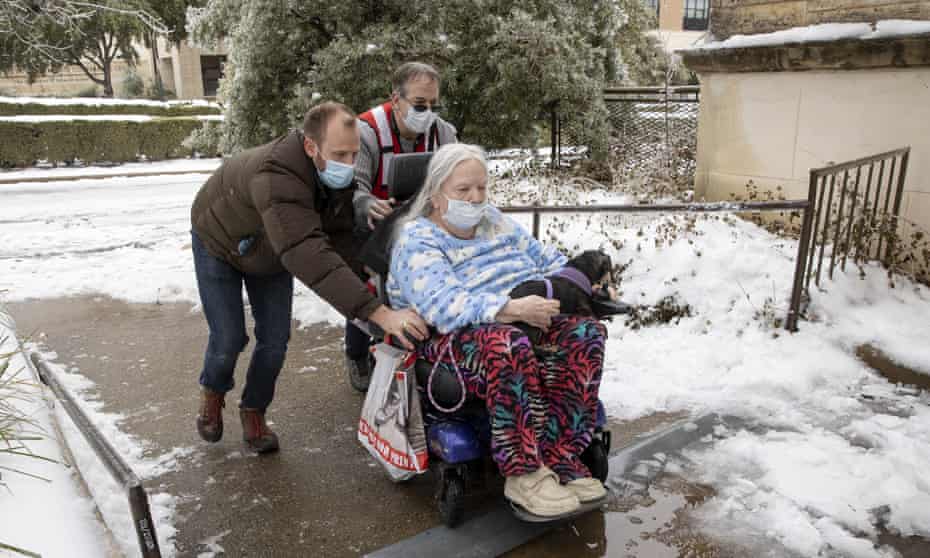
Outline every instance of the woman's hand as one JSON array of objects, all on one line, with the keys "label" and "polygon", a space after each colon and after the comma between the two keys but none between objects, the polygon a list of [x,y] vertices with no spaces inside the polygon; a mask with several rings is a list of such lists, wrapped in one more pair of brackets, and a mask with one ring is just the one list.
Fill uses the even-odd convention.
[{"label": "woman's hand", "polygon": [[560,301],[553,299],[547,299],[537,295],[532,295],[511,300],[497,313],[496,320],[502,323],[524,322],[532,326],[545,330],[550,326],[552,317],[559,313],[560,307]]}]

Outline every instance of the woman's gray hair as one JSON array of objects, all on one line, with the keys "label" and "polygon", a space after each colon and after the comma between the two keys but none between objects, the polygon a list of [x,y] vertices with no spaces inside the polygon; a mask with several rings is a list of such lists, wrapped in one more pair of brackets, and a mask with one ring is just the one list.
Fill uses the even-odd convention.
[{"label": "woman's gray hair", "polygon": [[439,191],[442,185],[449,177],[457,166],[462,163],[471,160],[478,161],[487,170],[486,152],[479,146],[461,143],[450,143],[442,146],[431,158],[424,183],[413,200],[409,209],[404,217],[400,218],[394,227],[393,236],[397,237],[407,223],[421,217],[428,217],[434,208],[430,198]]}]

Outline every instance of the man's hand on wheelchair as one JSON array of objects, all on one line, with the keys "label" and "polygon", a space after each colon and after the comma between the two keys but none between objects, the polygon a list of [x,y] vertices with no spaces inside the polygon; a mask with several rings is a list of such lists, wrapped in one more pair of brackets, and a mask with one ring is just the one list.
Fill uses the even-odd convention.
[{"label": "man's hand on wheelchair", "polygon": [[386,200],[374,199],[368,209],[368,224],[371,229],[375,228],[377,224],[388,216],[393,212],[396,201],[393,197]]},{"label": "man's hand on wheelchair", "polygon": [[415,350],[414,344],[410,342],[410,338],[420,341],[426,340],[429,336],[428,326],[422,318],[412,309],[393,310],[383,305],[372,313],[369,319],[375,323],[387,334],[395,338],[408,350]]}]

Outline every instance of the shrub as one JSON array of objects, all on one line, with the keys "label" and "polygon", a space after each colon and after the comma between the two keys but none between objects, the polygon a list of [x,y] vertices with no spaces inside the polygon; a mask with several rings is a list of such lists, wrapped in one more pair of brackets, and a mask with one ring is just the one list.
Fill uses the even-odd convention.
[{"label": "shrub", "polygon": [[98,87],[95,85],[90,85],[79,91],[75,96],[85,98],[95,98],[99,96],[98,91]]},{"label": "shrub", "polygon": [[134,69],[130,68],[127,72],[122,82],[123,97],[132,98],[142,97],[145,92],[145,85],[143,80]]},{"label": "shrub", "polygon": [[169,118],[141,122],[119,121],[60,121],[38,122],[0,122],[0,167],[19,167],[32,165],[35,161],[44,160],[55,163],[68,163],[78,160],[89,162],[123,162],[136,161],[141,154],[152,160],[189,156],[192,150],[183,145],[184,140],[204,124],[195,118]]},{"label": "shrub", "polygon": [[[163,83],[152,83],[145,91],[145,97],[151,100],[159,100],[176,99],[176,95],[173,90],[165,88]],[[218,113],[218,109],[213,109],[214,111]],[[213,114],[212,113],[204,113],[206,114]]]},{"label": "shrub", "polygon": [[214,157],[220,155],[219,145],[221,137],[221,129],[220,122],[214,121],[205,121],[202,127],[194,130],[182,143],[183,146],[193,152],[197,155],[205,157]]},{"label": "shrub", "polygon": [[[178,117],[202,115],[214,115],[221,114],[220,107],[177,103],[170,105],[121,104],[93,105],[49,105],[37,103],[24,103],[0,102],[0,116],[31,115],[111,115],[138,114],[165,117]],[[166,91],[166,95],[173,95],[171,91]]]}]

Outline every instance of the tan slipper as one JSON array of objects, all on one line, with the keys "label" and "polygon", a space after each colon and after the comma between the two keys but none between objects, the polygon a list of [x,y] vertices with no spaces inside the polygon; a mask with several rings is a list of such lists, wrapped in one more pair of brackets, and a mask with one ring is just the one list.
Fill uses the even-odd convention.
[{"label": "tan slipper", "polygon": [[588,477],[589,478],[581,478],[570,481],[564,485],[576,496],[580,502],[585,503],[595,501],[603,498],[607,495],[607,491],[601,482],[596,479]]},{"label": "tan slipper", "polygon": [[505,482],[504,494],[506,498],[525,509],[529,513],[544,517],[551,517],[563,515],[577,510],[580,506],[580,501],[571,490],[559,484],[558,476],[547,467],[543,466],[531,473],[519,476],[508,477]]}]

